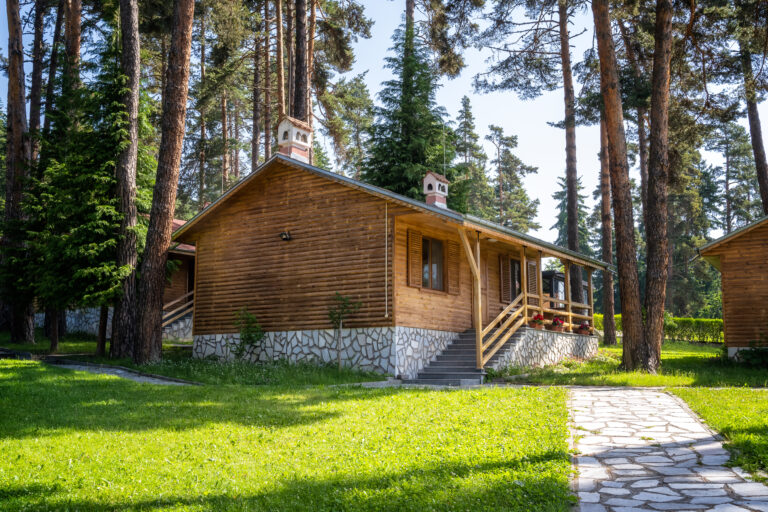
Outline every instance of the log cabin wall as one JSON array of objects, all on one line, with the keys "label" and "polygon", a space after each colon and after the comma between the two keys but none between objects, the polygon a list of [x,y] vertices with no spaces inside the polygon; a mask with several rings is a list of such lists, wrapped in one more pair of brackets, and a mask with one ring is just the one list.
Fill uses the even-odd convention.
[{"label": "log cabin wall", "polygon": [[768,225],[762,225],[714,249],[706,255],[719,256],[722,282],[722,292],[725,344],[729,347],[748,347],[751,341],[759,341],[761,336],[768,336],[768,281]]},{"label": "log cabin wall", "polygon": [[[243,308],[254,314],[265,331],[278,331],[332,328],[327,314],[337,292],[363,304],[344,327],[376,327],[393,325],[392,260],[393,217],[403,208],[379,198],[298,169],[278,163],[238,191],[194,228],[183,240],[196,242],[196,270],[194,335],[236,333],[236,314]],[[282,241],[280,232],[290,232],[291,241]],[[385,203],[389,217],[389,226],[385,218]],[[385,257],[385,247],[389,247],[389,254]],[[390,233],[388,243],[384,232]]]},{"label": "log cabin wall", "polygon": [[181,297],[191,290],[189,288],[189,273],[192,268],[193,257],[170,253],[167,260],[176,260],[180,262],[179,267],[171,274],[170,281],[166,283],[163,299],[165,305]]}]

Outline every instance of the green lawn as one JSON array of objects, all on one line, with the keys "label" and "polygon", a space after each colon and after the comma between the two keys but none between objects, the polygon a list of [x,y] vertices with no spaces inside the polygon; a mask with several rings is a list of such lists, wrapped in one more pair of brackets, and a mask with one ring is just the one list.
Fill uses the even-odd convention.
[{"label": "green lawn", "polygon": [[516,370],[510,373],[529,373],[528,377],[517,381],[545,384],[632,386],[663,386],[727,387],[732,386],[768,387],[768,372],[760,369],[750,368],[721,359],[721,345],[692,344],[685,342],[665,342],[662,349],[662,370],[658,375],[654,375],[637,372],[625,372],[620,370],[621,354],[622,346],[601,347],[598,356],[586,362],[567,360],[558,365],[539,369]]},{"label": "green lawn", "polygon": [[[74,333],[61,337],[57,353],[62,354],[71,354],[94,353],[96,349],[96,337],[79,333]],[[6,348],[18,351],[27,352],[37,355],[48,354],[50,347],[50,342],[48,338],[43,335],[43,329],[36,329],[35,334],[36,344],[13,344],[9,343],[10,335],[9,331],[0,331],[0,347]]]},{"label": "green lawn", "polygon": [[696,413],[700,415],[708,425],[722,434],[728,441],[726,447],[732,451],[732,463],[752,472],[760,471],[768,472],[768,390],[755,390],[740,388],[714,389],[675,388],[669,390],[684,399]]},{"label": "green lawn", "polygon": [[565,390],[556,388],[494,388],[446,391],[390,388],[216,385],[177,387],[140,384],[108,376],[58,369],[36,361],[0,361],[0,510],[399,510],[506,510],[567,511],[572,501],[567,482],[570,470],[567,441]]}]

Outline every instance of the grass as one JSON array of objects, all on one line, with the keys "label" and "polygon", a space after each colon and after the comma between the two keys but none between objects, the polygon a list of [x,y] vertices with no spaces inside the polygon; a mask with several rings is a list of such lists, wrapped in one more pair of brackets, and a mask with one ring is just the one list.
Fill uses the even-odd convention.
[{"label": "grass", "polygon": [[[70,333],[60,338],[57,354],[71,354],[94,353],[96,349],[96,337],[85,333]],[[43,355],[49,353],[50,345],[50,340],[43,335],[43,329],[40,328],[35,330],[35,344],[10,344],[10,331],[0,331],[0,347],[23,352],[28,352],[35,355]]]},{"label": "grass", "polygon": [[37,361],[0,361],[0,510],[84,510],[107,511],[136,510],[278,510],[321,511],[395,510],[412,511],[448,510],[567,511],[573,501],[568,485],[569,468],[565,390],[556,388],[493,388],[447,391],[390,388],[215,385],[177,387],[140,384],[114,377],[59,369]]},{"label": "grass", "polygon": [[[721,358],[721,345],[692,344],[685,342],[665,342],[662,348],[662,370],[655,375],[638,372],[625,372],[620,369],[622,346],[601,347],[596,357],[587,361],[565,360],[558,365],[542,368],[524,370],[529,376],[515,381],[542,384],[566,385],[645,386],[672,387],[676,386],[715,387],[743,386],[752,387],[768,387],[768,372],[755,368],[750,368]],[[520,369],[514,369],[511,374],[520,373]]]},{"label": "grass", "polygon": [[696,413],[700,415],[705,422],[724,436],[727,441],[726,447],[732,452],[731,463],[754,473],[763,471],[763,481],[768,468],[768,390],[753,390],[741,388],[715,389],[676,388],[669,390],[685,400]]}]

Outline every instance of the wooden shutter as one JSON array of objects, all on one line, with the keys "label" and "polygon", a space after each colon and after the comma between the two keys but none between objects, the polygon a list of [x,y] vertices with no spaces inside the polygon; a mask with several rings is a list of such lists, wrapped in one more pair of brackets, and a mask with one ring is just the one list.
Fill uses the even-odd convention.
[{"label": "wooden shutter", "polygon": [[[527,284],[528,292],[529,296],[538,296],[537,278],[539,278],[539,274],[537,269],[537,265],[536,261],[528,261],[527,265]],[[534,305],[539,305],[539,299],[529,298],[529,304]]]},{"label": "wooden shutter", "polygon": [[502,303],[509,303],[512,301],[511,292],[511,280],[510,263],[509,258],[505,255],[499,255],[499,264],[500,272],[499,270],[500,288],[500,299]]},{"label": "wooden shutter", "polygon": [[408,285],[413,287],[420,288],[422,287],[422,235],[419,231],[408,229],[408,260],[407,264],[408,268]]},{"label": "wooden shutter", "polygon": [[448,292],[453,295],[458,295],[460,292],[460,247],[457,241],[447,241],[447,263],[446,267],[447,273],[447,284]]}]

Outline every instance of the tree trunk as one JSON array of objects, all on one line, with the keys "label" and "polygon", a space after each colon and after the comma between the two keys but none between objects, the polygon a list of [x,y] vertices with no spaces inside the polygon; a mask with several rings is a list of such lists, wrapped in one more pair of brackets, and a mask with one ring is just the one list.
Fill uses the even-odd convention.
[{"label": "tree trunk", "polygon": [[67,4],[67,10],[65,18],[65,51],[67,58],[67,71],[74,85],[79,81],[79,73],[81,46],[81,24],[82,0],[66,0]]},{"label": "tree trunk", "polygon": [[161,85],[160,89],[161,97],[161,105],[163,105],[165,101],[166,83],[166,79],[168,63],[168,53],[166,35],[164,32],[160,37],[161,43]]},{"label": "tree trunk", "polygon": [[51,48],[51,54],[48,73],[48,81],[46,89],[45,112],[45,116],[43,132],[44,136],[48,136],[50,132],[51,120],[51,113],[53,112],[54,102],[55,81],[58,65],[59,49],[66,0],[59,0],[53,37]]},{"label": "tree trunk", "polygon": [[58,323],[59,311],[56,309],[51,309],[51,313],[52,320],[50,324],[50,344],[49,353],[53,354],[58,351],[59,341],[59,321]]},{"label": "tree trunk", "polygon": [[140,75],[140,48],[138,0],[120,0],[121,54],[121,68],[126,80],[123,102],[128,122],[126,126],[128,143],[119,156],[116,170],[117,192],[119,200],[119,210],[122,216],[117,249],[117,266],[128,267],[131,272],[122,280],[122,293],[115,302],[113,318],[113,332],[111,348],[111,356],[115,358],[131,357],[136,341],[136,332],[135,327],[137,318],[136,289],[136,269],[138,261],[138,254],[136,230],[137,220],[136,196],[137,192],[138,125]]},{"label": "tree trunk", "polygon": [[283,26],[282,11],[283,9],[282,0],[275,0],[276,28],[276,55],[277,87],[278,117],[280,120],[285,114],[285,90],[284,67],[285,65],[283,51]]},{"label": "tree trunk", "polygon": [[[22,200],[25,181],[29,171],[30,152],[26,108],[23,44],[19,0],[7,0],[6,4],[9,40],[7,68],[8,80],[6,149],[6,191],[5,220],[7,225],[15,225],[23,220]],[[34,343],[34,310],[30,300],[22,290],[18,290],[12,283],[6,291],[12,313],[10,343]],[[16,229],[12,230],[5,229],[2,239],[3,257],[8,258],[9,251],[21,255],[25,246]]]},{"label": "tree trunk", "polygon": [[647,222],[645,217],[648,210],[647,202],[648,188],[648,144],[645,121],[646,115],[646,108],[637,107],[637,113],[638,141],[639,147],[638,149],[639,157],[641,188],[641,204],[643,215],[643,224]]},{"label": "tree trunk", "polygon": [[[564,93],[566,148],[566,186],[567,238],[568,248],[573,251],[579,252],[578,184],[576,150],[576,141],[575,98],[571,65],[568,26],[568,8],[566,0],[559,0],[558,5],[560,48],[560,54],[564,88]],[[579,303],[585,302],[582,298],[582,276],[580,267],[573,265],[570,272],[570,281],[571,299]]]},{"label": "tree trunk", "polygon": [[295,56],[294,45],[291,44],[295,37],[294,30],[295,18],[293,6],[293,2],[290,0],[287,3],[287,30],[286,39],[288,42],[288,73],[287,98],[288,102],[287,109],[288,112],[293,112],[293,100],[295,93],[295,72],[294,68]]},{"label": "tree trunk", "polygon": [[223,148],[222,152],[221,181],[221,193],[223,193],[227,190],[229,182],[230,165],[229,158],[228,125],[228,119],[227,98],[226,89],[221,94],[220,104],[221,108],[221,124]]},{"label": "tree trunk", "polygon": [[[207,140],[205,112],[201,101],[201,105],[199,113],[200,117],[200,138],[198,192],[198,212],[205,208],[205,188],[206,150]],[[203,12],[200,19],[200,29],[201,33],[200,38],[200,61],[201,87],[204,88],[206,79],[206,46],[205,35],[206,31],[205,18],[205,12]]]},{"label": "tree trunk", "polygon": [[139,303],[141,307],[139,313],[137,350],[134,351],[134,361],[139,364],[160,360],[162,344],[162,311],[167,251],[170,246],[185,123],[194,7],[194,0],[175,0],[167,79],[161,122],[161,140],[158,156],[158,164],[146,244],[141,269],[139,287]]},{"label": "tree trunk", "polygon": [[759,189],[762,201],[764,215],[768,215],[768,164],[762,136],[761,124],[757,104],[754,79],[751,60],[751,54],[740,44],[741,61],[745,87],[745,94],[750,133],[755,163]]},{"label": "tree trunk", "polygon": [[[601,257],[604,262],[613,263],[611,203],[610,199],[611,195],[610,188],[610,163],[609,159],[607,131],[605,122],[601,118],[600,127],[601,142],[600,163],[601,167],[600,178],[601,206]],[[605,269],[602,273],[603,281],[603,320],[604,330],[603,337],[605,345],[616,345],[615,313],[613,272]]]},{"label": "tree trunk", "polygon": [[307,66],[307,0],[296,0],[295,5],[295,14],[296,18],[295,27],[295,94],[293,102],[293,106],[292,117],[302,121],[307,122],[308,117],[307,106],[307,91],[308,87]]},{"label": "tree trunk", "polygon": [[253,172],[258,168],[259,162],[260,126],[261,122],[260,115],[260,103],[261,99],[260,88],[261,84],[260,71],[261,60],[260,57],[260,41],[258,36],[255,36],[253,59],[253,73],[252,96],[252,127],[251,150],[251,172]]},{"label": "tree trunk", "polygon": [[636,368],[638,359],[635,351],[643,346],[643,329],[634,230],[634,225],[625,136],[623,124],[623,115],[614,45],[612,38],[608,0],[593,0],[592,5],[600,64],[600,78],[609,153],[611,190],[615,225],[617,261],[619,280],[619,289],[622,308],[623,338],[623,366],[630,371]]},{"label": "tree trunk", "polygon": [[726,215],[725,230],[727,234],[731,232],[733,227],[732,220],[732,206],[730,188],[730,178],[731,174],[730,169],[730,143],[726,138],[725,155],[725,170],[724,183],[725,193]]},{"label": "tree trunk", "polygon": [[645,358],[640,360],[641,369],[654,373],[659,370],[661,363],[661,353],[668,272],[667,185],[669,172],[668,143],[670,68],[672,45],[672,18],[673,8],[671,0],[658,0],[656,8],[655,43],[652,78],[650,124],[650,147],[648,167],[648,181],[646,223],[647,261],[645,303],[646,316],[644,337],[646,348],[637,352]]},{"label": "tree trunk", "polygon": [[[317,0],[310,0],[310,10],[308,34],[307,53],[307,95],[306,99],[307,105],[307,121],[312,130],[314,117],[313,114],[312,96],[314,69],[314,43],[316,28],[316,22]],[[313,165],[314,159],[314,143],[309,148],[309,163]]]},{"label": "tree trunk", "polygon": [[272,144],[271,137],[272,130],[271,121],[271,86],[270,51],[270,34],[269,9],[270,1],[264,1],[264,21],[265,25],[264,42],[264,147],[265,161],[271,157]]},{"label": "tree trunk", "polygon": [[38,158],[40,143],[40,128],[41,106],[42,83],[43,57],[44,52],[42,47],[44,26],[44,18],[48,3],[44,0],[35,0],[34,35],[32,61],[32,71],[30,91],[30,108],[29,131],[31,135],[31,163],[34,166]]},{"label": "tree trunk", "polygon": [[100,311],[96,355],[102,358],[106,353],[106,347],[108,315],[108,306],[101,306]]},{"label": "tree trunk", "polygon": [[241,120],[238,100],[234,101],[234,120],[233,141],[234,139],[232,160],[233,166],[233,172],[235,183],[240,179],[240,161],[239,157],[240,149],[240,143],[239,139],[240,129],[240,122]]}]

